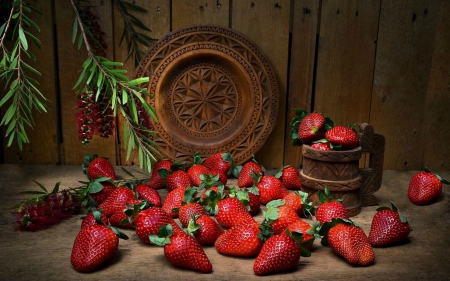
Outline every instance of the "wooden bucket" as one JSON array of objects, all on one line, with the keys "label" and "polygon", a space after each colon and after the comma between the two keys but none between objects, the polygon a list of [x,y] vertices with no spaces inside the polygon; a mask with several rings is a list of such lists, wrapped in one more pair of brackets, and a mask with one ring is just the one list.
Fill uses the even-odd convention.
[{"label": "wooden bucket", "polygon": [[[354,149],[345,151],[325,151],[315,149],[308,145],[303,145],[302,151],[303,163],[300,175],[302,186],[302,190],[309,194],[309,199],[315,206],[319,206],[321,203],[318,197],[317,190],[323,190],[327,187],[335,199],[342,199],[351,217],[361,213],[361,207],[379,204],[378,201],[372,194],[381,188],[385,139],[381,134],[375,134],[371,125],[365,123],[360,126],[358,135],[360,139],[360,146]],[[368,168],[360,168],[360,160],[364,154],[368,156]]]}]

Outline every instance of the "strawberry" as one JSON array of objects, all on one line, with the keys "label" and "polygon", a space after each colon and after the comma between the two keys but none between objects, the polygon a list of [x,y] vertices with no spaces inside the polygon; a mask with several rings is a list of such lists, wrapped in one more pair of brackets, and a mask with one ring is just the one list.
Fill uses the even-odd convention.
[{"label": "strawberry", "polygon": [[[292,233],[293,231],[302,233],[305,241],[307,241],[311,239],[311,238],[315,238],[311,241],[322,239],[319,233],[320,227],[320,223],[316,221],[314,224],[310,224],[302,219],[300,219],[293,222],[287,226],[287,230]],[[311,249],[313,242],[311,244],[307,245],[306,244],[306,248]],[[286,234],[286,231],[284,231],[280,234]]]},{"label": "strawberry", "polygon": [[103,224],[101,224],[99,212],[94,211],[94,215],[99,223],[82,228],[76,236],[73,246],[70,259],[72,266],[79,272],[89,272],[93,271],[106,262],[113,258],[118,249],[119,243],[119,238],[128,239],[128,238],[125,234],[121,233],[115,228],[111,228]]},{"label": "strawberry", "polygon": [[147,201],[153,205],[159,207],[161,206],[161,199],[160,194],[156,191],[158,190],[153,189],[150,184],[141,184],[137,186],[136,185],[135,192],[136,192],[139,199],[142,199]]},{"label": "strawberry", "polygon": [[170,192],[169,192],[164,201],[162,207],[163,210],[173,218],[177,218],[178,217],[178,213],[177,213],[172,210],[179,208],[182,204],[184,197],[185,192],[187,188],[185,187],[183,188],[177,188]]},{"label": "strawberry", "polygon": [[187,226],[188,234],[192,236],[198,241],[200,245],[205,246],[213,246],[218,237],[224,233],[224,231],[214,219],[208,215],[193,215]]},{"label": "strawberry", "polygon": [[265,242],[260,252],[256,258],[253,268],[255,275],[266,275],[278,272],[282,272],[296,268],[301,256],[311,256],[310,252],[305,248],[301,244],[303,240],[301,233],[294,233],[286,235],[279,234],[271,237]]},{"label": "strawberry", "polygon": [[88,157],[93,157],[92,161],[91,161],[87,164],[86,162],[85,165],[87,165],[87,173],[88,177],[92,180],[94,180],[99,177],[103,177],[108,178],[112,180],[116,180],[116,176],[115,171],[111,163],[105,158],[101,157],[97,157],[97,155],[93,155],[95,156],[86,156],[86,160],[88,163]]},{"label": "strawberry", "polygon": [[337,149],[340,147],[341,150],[349,150],[355,148],[359,145],[359,140],[358,136],[355,131],[348,127],[342,126],[335,126],[327,131],[325,134],[325,138],[330,141],[333,146],[333,149]]},{"label": "strawberry", "polygon": [[183,227],[187,227],[193,215],[209,215],[203,206],[198,203],[199,198],[194,196],[197,192],[197,188],[187,188],[185,191],[183,200],[180,207],[173,210],[174,213],[178,212],[178,217]]},{"label": "strawberry", "polygon": [[[88,188],[90,189],[90,194],[89,194],[92,198],[97,204],[97,205],[102,203],[116,188],[116,186],[112,183],[108,181],[102,181],[101,183],[102,187],[100,191],[96,192],[92,192],[95,191],[92,187]],[[92,182],[93,183],[96,181]]]},{"label": "strawberry", "polygon": [[392,209],[387,207],[381,207],[377,208],[377,212],[372,220],[371,229],[368,237],[370,244],[374,247],[380,247],[404,241],[408,236],[410,232],[410,228],[409,224],[407,220],[397,209],[393,202],[391,202]]},{"label": "strawberry", "polygon": [[166,187],[169,192],[178,188],[186,188],[191,185],[191,180],[187,172],[186,172],[182,170],[178,170],[176,171],[171,173],[167,176],[166,181]]},{"label": "strawberry", "polygon": [[253,188],[247,189],[243,188],[243,189],[236,190],[236,188],[232,188],[229,195],[231,197],[235,197],[239,199],[246,207],[248,204],[250,214],[253,216],[257,215],[260,211],[261,208],[259,191],[257,187],[255,185]]},{"label": "strawberry", "polygon": [[279,234],[286,230],[287,226],[300,219],[295,210],[288,206],[286,206],[284,200],[275,200],[268,202],[266,206],[267,210],[263,212],[264,216],[264,222],[268,222],[271,226],[272,230],[274,234]]},{"label": "strawberry", "polygon": [[333,199],[330,192],[328,188],[325,187],[324,192],[318,191],[319,198],[322,203],[318,208],[315,215],[317,221],[319,221],[321,225],[326,222],[330,222],[334,218],[350,219],[346,207],[342,204],[340,199]]},{"label": "strawberry", "polygon": [[229,152],[225,152],[227,153],[216,153],[212,155],[205,159],[204,164],[206,166],[211,170],[215,171],[228,175],[229,172],[233,170],[234,166],[234,160],[232,156]]},{"label": "strawberry", "polygon": [[133,208],[134,205],[142,203],[142,201],[138,199],[131,199],[125,204],[124,205],[122,209],[116,211],[109,217],[109,221],[110,225],[117,227],[118,227],[131,229],[135,227],[129,222],[128,217],[125,213],[125,209],[126,210],[130,208]]},{"label": "strawberry", "polygon": [[181,231],[172,233],[172,228],[170,224],[165,227],[164,226],[158,231],[158,235],[150,235],[150,239],[155,245],[164,246],[164,254],[169,263],[176,267],[194,270],[203,273],[208,273],[212,272],[212,265],[202,247],[195,238]]},{"label": "strawberry", "polygon": [[138,214],[134,220],[135,230],[138,237],[143,243],[147,244],[151,244],[149,237],[150,234],[157,234],[160,227],[168,224],[172,225],[172,229],[174,232],[181,231],[182,233],[182,230],[170,215],[167,214],[162,208],[156,207],[150,207],[142,211]]},{"label": "strawberry", "polygon": [[98,209],[103,209],[106,216],[109,217],[115,212],[117,211],[121,211],[126,208],[125,207],[127,202],[135,198],[135,194],[132,190],[127,187],[123,186],[122,186],[115,189],[98,207]]},{"label": "strawberry", "polygon": [[187,171],[188,174],[190,178],[190,180],[193,186],[199,187],[202,181],[201,177],[199,177],[203,174],[208,174],[210,173],[210,169],[206,166],[202,164],[201,163],[201,159],[200,155],[197,151],[194,156],[194,164]]},{"label": "strawberry", "polygon": [[216,220],[222,227],[226,228],[230,228],[233,226],[241,224],[249,224],[255,222],[254,218],[252,216],[247,208],[239,199],[235,198],[228,197],[217,202],[217,211],[215,215]]},{"label": "strawberry", "polygon": [[300,173],[299,170],[292,166],[288,165],[283,167],[282,167],[278,173],[275,176],[280,179],[284,186],[288,189],[299,190],[301,187],[300,177]]},{"label": "strawberry", "polygon": [[238,180],[238,186],[241,187],[252,187],[254,184],[254,176],[251,175],[254,175],[263,176],[265,172],[265,171],[264,167],[257,163],[255,159],[252,160],[254,161],[250,161],[244,164],[239,172],[237,176]]},{"label": "strawberry", "polygon": [[161,189],[165,187],[165,178],[160,175],[159,170],[165,170],[170,171],[173,164],[173,162],[169,160],[161,160],[154,165],[150,179],[149,184],[153,189]]},{"label": "strawberry", "polygon": [[373,250],[367,236],[362,229],[349,220],[333,219],[332,221],[324,224],[320,230],[320,234],[323,235],[322,242],[323,245],[329,245],[336,254],[345,258],[349,263],[362,266],[367,266],[374,263],[375,257]]},{"label": "strawberry", "polygon": [[260,198],[260,204],[266,204],[271,201],[284,198],[285,196],[289,194],[289,191],[284,187],[282,183],[279,179],[272,175],[268,175],[266,176],[262,176],[256,184],[259,190]]},{"label": "strawberry", "polygon": [[332,149],[331,145],[329,141],[325,139],[321,139],[323,140],[314,141],[311,145],[311,147],[315,149],[327,151],[331,151]]},{"label": "strawberry", "polygon": [[310,212],[313,207],[313,203],[311,202],[307,202],[308,197],[308,193],[297,190],[297,191],[288,194],[282,199],[285,201],[285,205],[290,207],[294,209],[299,216],[303,216],[302,215],[306,217],[311,216],[311,212]]},{"label": "strawberry", "polygon": [[314,113],[307,114],[301,121],[298,128],[298,136],[304,144],[309,144],[314,141],[323,138],[325,132],[326,118],[321,114],[316,112],[312,112]]},{"label": "strawberry", "polygon": [[439,198],[442,192],[442,183],[450,184],[448,180],[444,179],[438,175],[432,173],[426,169],[425,170],[414,174],[410,181],[408,191],[408,197],[411,202],[416,205],[424,205],[433,201]]},{"label": "strawberry", "polygon": [[259,225],[256,221],[255,223],[244,224],[233,226],[218,237],[214,244],[217,251],[221,254],[230,256],[245,257],[253,257],[257,255],[260,251],[264,242],[257,236],[260,234]]}]

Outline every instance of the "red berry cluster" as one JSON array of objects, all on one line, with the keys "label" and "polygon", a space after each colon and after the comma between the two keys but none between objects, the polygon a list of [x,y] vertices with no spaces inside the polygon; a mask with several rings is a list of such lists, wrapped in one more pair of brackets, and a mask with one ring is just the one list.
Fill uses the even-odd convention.
[{"label": "red berry cluster", "polygon": [[89,143],[96,131],[101,137],[106,138],[113,134],[114,124],[114,120],[113,111],[109,104],[109,100],[102,91],[97,101],[95,101],[95,95],[93,91],[87,91],[81,93],[78,97],[78,101],[75,107],[81,110],[76,115],[78,128],[79,138],[85,145]]},{"label": "red berry cluster", "polygon": [[35,202],[26,206],[16,213],[16,221],[17,225],[16,230],[25,231],[36,231],[45,229],[61,221],[81,212],[83,210],[81,202],[76,194],[73,194],[66,190],[64,190],[50,195],[44,200],[46,201]]},{"label": "red berry cluster", "polygon": [[106,56],[106,52],[105,50],[108,46],[105,41],[106,33],[102,30],[100,24],[98,23],[99,17],[91,11],[91,7],[84,7],[80,12],[80,16],[82,21],[84,25],[88,30],[91,35],[92,36],[88,36],[88,42],[92,50],[96,55],[101,56]]}]

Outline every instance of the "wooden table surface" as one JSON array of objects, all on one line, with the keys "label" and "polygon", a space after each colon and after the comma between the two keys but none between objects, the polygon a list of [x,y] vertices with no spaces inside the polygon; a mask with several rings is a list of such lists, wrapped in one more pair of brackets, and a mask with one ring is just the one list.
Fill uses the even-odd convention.
[{"label": "wooden table surface", "polygon": [[[298,268],[294,271],[261,277],[254,275],[253,270],[254,258],[236,258],[218,254],[214,247],[206,247],[205,251],[213,266],[213,273],[203,274],[192,271],[172,267],[165,259],[162,248],[146,245],[140,242],[133,230],[124,231],[131,239],[120,240],[118,253],[112,262],[98,271],[87,274],[78,273],[71,265],[70,258],[73,242],[80,228],[81,215],[77,215],[46,230],[32,233],[15,231],[14,217],[8,208],[25,200],[29,196],[18,194],[24,190],[40,189],[33,181],[34,179],[50,189],[60,180],[62,188],[81,186],[78,181],[86,180],[80,166],[22,166],[5,164],[0,166],[0,225],[0,280],[384,280],[450,280],[450,269],[448,265],[450,256],[450,186],[444,186],[441,198],[435,203],[425,206],[416,206],[409,202],[407,195],[409,180],[416,171],[384,171],[382,186],[376,195],[381,205],[389,206],[389,200],[394,201],[399,210],[408,218],[412,230],[407,243],[394,247],[374,248],[376,259],[374,265],[367,267],[352,266],[332,252],[330,248],[322,246],[316,241],[312,250],[312,256],[308,258],[301,257]],[[376,211],[377,206],[364,207],[360,214],[352,218],[368,234],[370,230],[371,221]],[[119,167],[115,167],[118,177],[128,177]],[[445,178],[450,179],[450,170],[438,173]],[[230,180],[228,186],[236,185],[236,180]],[[160,193],[163,199],[168,192],[161,190]],[[256,220],[261,221],[263,217],[259,215]],[[132,171],[136,168],[126,168]]]}]

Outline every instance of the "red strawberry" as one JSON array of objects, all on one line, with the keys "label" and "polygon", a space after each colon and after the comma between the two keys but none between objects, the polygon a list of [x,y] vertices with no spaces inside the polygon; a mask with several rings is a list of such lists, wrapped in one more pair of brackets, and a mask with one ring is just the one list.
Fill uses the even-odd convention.
[{"label": "red strawberry", "polygon": [[87,169],[87,175],[91,178],[89,179],[94,180],[99,177],[104,177],[109,178],[112,180],[116,180],[116,176],[115,171],[111,163],[105,158],[94,155],[95,158],[88,164]]},{"label": "red strawberry", "polygon": [[229,228],[236,225],[243,224],[249,224],[255,222],[254,218],[252,216],[249,211],[246,207],[239,199],[235,198],[228,197],[217,202],[217,212],[215,216],[216,220],[222,227]]},{"label": "red strawberry", "polygon": [[311,145],[311,147],[319,150],[330,151],[332,150],[331,146],[329,141],[324,139],[324,141],[323,142],[319,140],[320,141],[314,142]]},{"label": "red strawberry", "polygon": [[189,176],[188,173],[182,170],[178,170],[176,171],[171,173],[167,176],[166,181],[166,187],[169,192],[178,188],[186,188],[191,185],[191,181]]},{"label": "red strawberry", "polygon": [[136,186],[135,190],[138,195],[139,200],[140,199],[147,200],[147,201],[155,206],[160,207],[161,205],[161,198],[158,192],[154,189],[148,184],[141,184],[137,186]]},{"label": "red strawberry", "polygon": [[[94,215],[95,211],[94,213],[92,209],[90,209],[89,208],[88,213],[83,219],[81,224],[81,228],[87,227],[88,226],[97,224],[96,220],[97,220]],[[103,224],[108,225],[108,219],[100,209],[99,213],[101,213],[101,217],[100,219]]]},{"label": "red strawberry", "polygon": [[82,228],[75,238],[70,259],[73,266],[78,272],[89,272],[93,271],[112,258],[113,258],[118,249],[119,242],[119,238],[128,239],[128,237],[114,228],[111,228],[105,225],[101,224],[100,217],[100,212],[95,211],[94,216],[99,224],[92,225]]},{"label": "red strawberry", "polygon": [[326,222],[330,222],[334,218],[350,219],[349,218],[348,212],[345,206],[337,199],[333,199],[330,192],[328,188],[325,188],[323,193],[319,190],[318,192],[319,198],[322,203],[316,211],[316,220],[320,222],[321,225]]},{"label": "red strawberry", "polygon": [[184,195],[187,188],[185,187],[181,187],[183,188],[177,188],[170,192],[169,192],[164,201],[162,207],[163,210],[173,218],[177,218],[178,217],[178,213],[176,213],[172,210],[180,208],[184,199]]},{"label": "red strawberry", "polygon": [[301,188],[300,175],[300,174],[299,170],[292,166],[288,165],[283,167],[282,167],[278,173],[275,176],[280,179],[283,184],[287,189],[291,189],[298,190]]},{"label": "red strawberry", "polygon": [[307,217],[311,215],[311,214],[310,210],[314,207],[312,202],[307,202],[308,197],[308,193],[300,191],[296,191],[291,193],[290,193],[283,198],[284,202],[285,200],[285,205],[290,207],[294,209],[299,216],[305,215],[303,216]]},{"label": "red strawberry", "polygon": [[254,176],[251,175],[256,175],[263,176],[264,174],[264,168],[254,160],[246,163],[242,166],[242,168],[238,174],[237,179],[238,177],[238,186],[241,187],[252,187],[254,184]]},{"label": "red strawberry", "polygon": [[222,173],[226,175],[228,175],[229,171],[233,169],[234,165],[234,161],[232,155],[228,152],[224,153],[217,153],[212,155],[205,159],[204,164],[206,166],[211,170],[217,171]]},{"label": "red strawberry", "polygon": [[[288,206],[284,205],[278,205],[280,206],[274,205],[276,206],[277,212],[278,217],[271,223],[273,233],[275,234],[279,234],[285,231],[288,226],[294,222],[300,219],[295,210]],[[282,202],[284,203],[283,200],[276,200],[272,201],[267,204],[268,208],[267,212],[269,212],[269,209],[272,208],[271,203]]]},{"label": "red strawberry", "polygon": [[409,224],[407,220],[402,214],[398,212],[396,206],[391,202],[392,209],[387,207],[383,207],[377,208],[377,212],[373,218],[370,232],[368,237],[370,244],[374,247],[380,247],[404,241],[408,236],[410,232],[410,228]]},{"label": "red strawberry", "polygon": [[218,237],[214,244],[216,249],[220,254],[232,256],[243,257],[253,257],[257,255],[260,251],[264,242],[258,237],[259,233],[260,235],[259,224],[255,222],[254,223],[244,224],[233,226]]},{"label": "red strawberry", "polygon": [[260,204],[266,204],[271,201],[284,198],[285,196],[289,194],[289,191],[284,187],[282,183],[279,179],[272,175],[262,176],[256,184],[259,190],[260,198]]},{"label": "red strawberry", "polygon": [[253,216],[257,215],[260,211],[261,208],[259,191],[257,187],[253,185],[253,187],[249,189],[245,189],[245,188],[237,190],[234,188],[231,189],[230,197],[235,197],[239,199],[246,207],[248,204],[250,214]]},{"label": "red strawberry", "polygon": [[151,240],[155,245],[164,246],[164,253],[166,258],[173,266],[192,270],[204,273],[208,273],[212,272],[212,265],[202,247],[195,238],[181,231],[172,233],[171,225],[166,226],[168,227],[163,228],[159,231],[158,236],[154,235],[149,236]]},{"label": "red strawberry", "polygon": [[[125,210],[134,208],[135,203],[136,204],[142,204],[142,201],[138,199],[133,199],[124,204],[124,205],[122,210],[118,210],[113,213],[110,217],[109,220],[110,225],[117,227],[132,229],[134,227],[130,221],[129,223],[128,217],[125,213]],[[125,220],[128,220],[128,223],[124,223]]]},{"label": "red strawberry", "polygon": [[101,204],[116,188],[116,186],[112,183],[108,181],[103,181],[105,182],[101,182],[102,188],[100,191],[92,193],[92,189],[90,189],[90,193],[89,195],[95,200],[97,204]]},{"label": "red strawberry", "polygon": [[171,224],[174,232],[182,230],[178,225],[162,208],[156,207],[150,207],[142,211],[138,214],[134,220],[135,230],[138,237],[143,243],[147,244],[151,244],[149,238],[149,234],[157,234],[160,227],[164,225]]},{"label": "red strawberry", "polygon": [[408,193],[408,197],[411,202],[416,205],[424,205],[433,201],[440,197],[442,190],[442,183],[450,184],[448,180],[444,179],[438,175],[434,174],[429,171],[425,169],[425,171],[418,172],[412,177],[409,184]]},{"label": "red strawberry", "polygon": [[214,219],[208,215],[194,215],[192,219],[189,222],[187,228],[188,234],[194,237],[198,241],[200,245],[205,246],[212,246],[220,235],[224,233],[224,231]]},{"label": "red strawberry", "polygon": [[120,187],[116,188],[106,199],[106,200],[101,203],[98,207],[98,209],[103,209],[104,214],[108,217],[112,215],[112,214],[117,211],[121,211],[126,208],[125,207],[127,202],[135,198],[135,194],[132,190],[127,187],[123,186]]},{"label": "red strawberry", "polygon": [[161,189],[165,187],[165,178],[163,177],[159,174],[159,170],[165,170],[170,171],[173,164],[173,162],[169,160],[163,160],[156,163],[153,168],[149,183],[150,186],[155,189]]},{"label": "red strawberry", "polygon": [[325,117],[321,113],[314,112],[305,116],[301,121],[298,128],[298,136],[304,144],[309,144],[314,141],[320,139],[324,137],[326,121]]},{"label": "red strawberry", "polygon": [[349,263],[357,265],[366,266],[373,264],[375,259],[375,255],[367,237],[363,230],[348,220],[337,219],[333,219],[333,221],[325,223],[322,227],[320,231],[324,238],[322,238],[322,244],[330,246],[335,253],[345,258]]},{"label": "red strawberry", "polygon": [[179,208],[175,211],[178,212],[178,216],[182,226],[187,227],[193,215],[209,215],[203,206],[198,203],[199,198],[195,196],[197,189],[195,188],[187,188],[184,194],[184,198]]},{"label": "red strawberry", "polygon": [[188,174],[191,182],[193,186],[199,187],[202,181],[201,176],[201,175],[210,173],[210,169],[205,166],[201,164],[195,164],[194,166],[190,167],[187,171]]},{"label": "red strawberry", "polygon": [[284,235],[280,234],[270,237],[264,244],[260,252],[256,258],[253,268],[256,275],[266,275],[278,272],[283,272],[297,267],[301,256],[310,256],[310,252],[302,247],[300,244],[303,239],[302,235],[299,233],[294,233],[291,235]]},{"label": "red strawberry", "polygon": [[355,131],[348,127],[342,126],[335,126],[327,131],[325,134],[325,138],[331,142],[333,146],[334,149],[337,149],[339,145],[341,150],[349,150],[354,148],[358,146],[359,144],[359,140],[358,136]]},{"label": "red strawberry", "polygon": [[[314,224],[310,224],[307,222],[301,219],[299,219],[288,225],[287,230],[292,233],[293,231],[302,233],[305,241],[307,241],[313,238],[313,240],[312,241],[321,239],[321,236],[319,234],[320,227],[320,223],[316,221]],[[311,249],[313,242],[310,244],[306,245],[306,248]],[[285,230],[280,234],[286,234]]]}]

